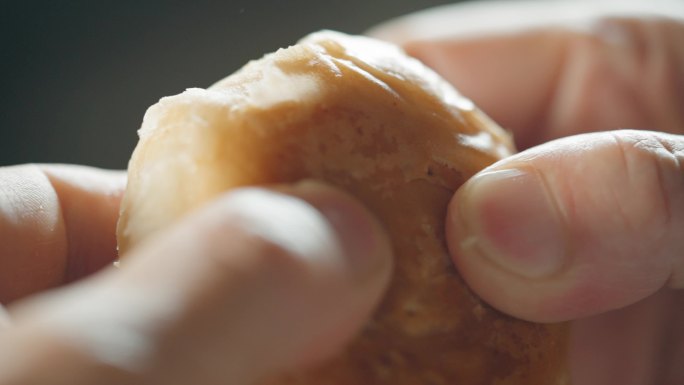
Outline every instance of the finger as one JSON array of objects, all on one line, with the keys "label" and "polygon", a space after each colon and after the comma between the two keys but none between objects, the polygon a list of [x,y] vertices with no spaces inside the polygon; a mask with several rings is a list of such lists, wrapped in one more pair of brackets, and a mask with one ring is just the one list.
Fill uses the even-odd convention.
[{"label": "finger", "polygon": [[512,130],[520,147],[525,148],[552,139],[582,132],[633,127],[681,133],[684,126],[684,113],[681,107],[684,95],[684,3],[677,1],[632,2],[526,2],[483,2],[441,7],[391,22],[371,31],[373,35],[402,44],[409,53],[417,57],[441,74],[505,128]]},{"label": "finger", "polygon": [[116,255],[115,229],[118,216],[120,198],[125,184],[125,177],[122,173],[75,166],[58,165],[50,166],[27,165],[0,168],[0,261],[0,303],[7,303],[32,293],[59,285],[94,271],[113,260]]},{"label": "finger", "polygon": [[450,204],[448,226],[448,242],[456,263],[467,281],[486,301],[515,316],[538,321],[557,321],[579,318],[623,307],[636,302],[664,287],[680,288],[684,285],[684,137],[641,131],[616,131],[565,138],[531,149],[499,162],[476,176],[462,187]]},{"label": "finger", "polygon": [[119,272],[84,283],[58,295],[37,300],[13,310],[14,324],[31,325],[33,336],[42,334],[34,330],[50,330],[49,335],[60,334],[59,340],[72,346],[87,347],[91,359],[120,376],[128,377],[129,383],[202,384],[224,383],[247,384],[280,370],[310,364],[335,352],[359,329],[377,302],[387,283],[391,265],[389,243],[379,226],[364,208],[344,194],[317,184],[305,183],[294,187],[286,194],[260,189],[248,189],[232,192],[136,249],[124,258]]},{"label": "finger", "polygon": [[66,231],[68,249],[65,283],[92,273],[109,264],[117,257],[115,230],[119,215],[119,208],[126,182],[125,172],[97,169],[89,167],[66,165],[40,165],[55,191],[59,202]]}]

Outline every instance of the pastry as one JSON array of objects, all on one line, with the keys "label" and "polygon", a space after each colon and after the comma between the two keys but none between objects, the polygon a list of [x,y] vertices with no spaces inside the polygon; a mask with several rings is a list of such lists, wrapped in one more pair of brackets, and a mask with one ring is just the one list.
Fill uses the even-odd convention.
[{"label": "pastry", "polygon": [[566,358],[567,326],[535,324],[511,318],[486,305],[466,287],[449,258],[443,232],[447,204],[457,188],[476,172],[514,151],[510,136],[429,69],[394,46],[367,38],[326,31],[313,34],[294,45],[253,62],[207,89],[192,89],[164,99],[149,109],[139,132],[140,141],[130,162],[128,185],[117,232],[122,253],[224,191],[241,186],[290,183],[306,179],[322,180],[354,195],[376,215],[391,237],[395,259],[395,271],[388,290],[373,317],[343,353],[318,367],[273,378],[268,384],[327,385],[567,385]]}]

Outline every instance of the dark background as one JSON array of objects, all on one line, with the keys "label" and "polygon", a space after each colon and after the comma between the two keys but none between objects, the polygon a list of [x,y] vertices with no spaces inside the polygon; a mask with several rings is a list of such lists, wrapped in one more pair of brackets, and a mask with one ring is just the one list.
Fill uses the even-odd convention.
[{"label": "dark background", "polygon": [[136,134],[146,108],[163,96],[179,93],[188,87],[206,87],[237,69],[249,60],[288,45],[310,32],[323,28],[334,29],[350,33],[360,33],[385,20],[428,7],[455,2],[442,0],[357,0],[335,1],[296,0],[286,1],[233,0],[223,1],[179,1],[175,0],[125,1],[98,0],[94,1],[5,1],[0,4],[1,79],[0,122],[0,165],[34,162],[76,163],[111,168],[124,168],[137,139]]}]

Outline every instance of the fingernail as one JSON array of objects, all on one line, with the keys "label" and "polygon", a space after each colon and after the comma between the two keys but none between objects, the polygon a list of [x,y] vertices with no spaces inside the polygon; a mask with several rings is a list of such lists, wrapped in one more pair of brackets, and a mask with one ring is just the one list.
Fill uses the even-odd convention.
[{"label": "fingernail", "polygon": [[291,186],[289,193],[305,200],[319,211],[328,221],[334,229],[347,258],[348,263],[352,273],[362,278],[373,275],[387,265],[390,258],[390,248],[388,238],[378,221],[361,203],[348,194],[319,182],[307,180]]},{"label": "fingernail", "polygon": [[531,278],[538,278],[551,275],[560,270],[565,262],[566,249],[563,228],[556,203],[541,177],[534,170],[514,169],[487,172],[476,176],[466,183],[458,193],[456,204],[449,207],[456,212],[450,217],[460,222],[462,252],[467,255],[475,253],[489,259],[500,267],[516,274]]}]

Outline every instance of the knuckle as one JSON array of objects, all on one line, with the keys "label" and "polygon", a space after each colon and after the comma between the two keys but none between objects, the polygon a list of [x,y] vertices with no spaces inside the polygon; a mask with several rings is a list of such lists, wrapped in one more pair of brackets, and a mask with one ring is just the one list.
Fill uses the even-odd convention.
[{"label": "knuckle", "polygon": [[681,161],[684,157],[684,153],[680,151],[674,143],[654,133],[632,130],[623,130],[612,133],[621,160],[624,174],[633,197],[648,199],[641,202],[642,206],[649,202],[656,202],[658,206],[652,207],[651,214],[664,218],[669,222],[673,215],[672,201],[684,187],[682,177]]},{"label": "knuckle", "polygon": [[[648,236],[643,239],[649,243],[649,251],[670,261],[673,265],[673,272],[684,270],[684,266],[677,268],[677,264],[684,265],[684,257],[680,250],[684,249],[684,240],[681,236],[684,226],[684,139],[680,136],[644,131],[625,130],[612,133],[622,160],[629,191],[624,195],[628,195],[629,206],[637,233]],[[674,281],[681,282],[684,278],[675,277]]]}]

